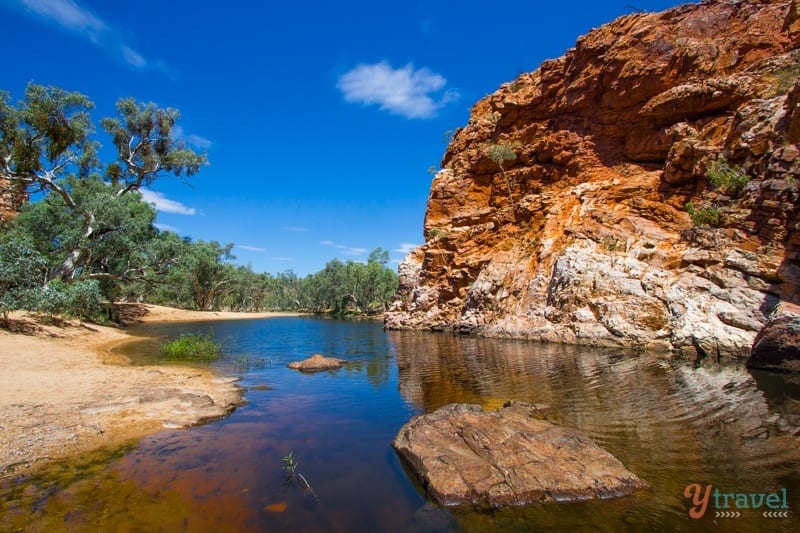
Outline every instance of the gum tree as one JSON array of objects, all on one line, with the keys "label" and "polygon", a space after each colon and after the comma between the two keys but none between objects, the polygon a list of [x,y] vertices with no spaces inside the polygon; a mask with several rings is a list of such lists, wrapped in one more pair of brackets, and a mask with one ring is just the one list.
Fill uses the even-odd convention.
[{"label": "gum tree", "polygon": [[24,99],[16,105],[10,103],[8,93],[0,93],[0,184],[16,197],[43,192],[50,209],[60,211],[60,218],[69,221],[68,238],[56,238],[48,244],[59,248],[50,251],[60,256],[50,270],[50,278],[72,279],[79,277],[117,277],[133,271],[119,264],[119,250],[127,246],[107,246],[114,237],[137,238],[126,224],[126,219],[140,217],[139,229],[152,228],[152,211],[133,206],[141,199],[134,193],[164,176],[193,176],[207,161],[205,154],[197,154],[174,137],[174,127],[179,116],[178,110],[157,108],[154,104],[137,103],[130,97],[117,102],[117,117],[102,119],[101,128],[109,135],[116,150],[116,159],[104,164],[98,160],[98,143],[94,138],[95,132],[90,113],[94,105],[85,95],[30,83],[26,89]]}]

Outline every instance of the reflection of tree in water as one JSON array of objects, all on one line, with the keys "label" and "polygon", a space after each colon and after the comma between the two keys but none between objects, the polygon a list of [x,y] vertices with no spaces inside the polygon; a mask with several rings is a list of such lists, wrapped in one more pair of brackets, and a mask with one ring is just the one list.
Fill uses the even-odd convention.
[{"label": "reflection of tree in water", "polygon": [[[546,379],[548,371],[546,363],[549,359],[532,354],[532,346],[547,352],[561,353],[574,351],[575,347],[559,345],[534,345],[525,342],[413,332],[389,332],[389,338],[396,350],[399,375],[399,388],[406,400],[428,412],[449,403],[458,402],[500,406],[505,400],[516,399],[545,403],[549,398],[550,382]],[[557,357],[558,360],[567,361],[575,357]]]}]

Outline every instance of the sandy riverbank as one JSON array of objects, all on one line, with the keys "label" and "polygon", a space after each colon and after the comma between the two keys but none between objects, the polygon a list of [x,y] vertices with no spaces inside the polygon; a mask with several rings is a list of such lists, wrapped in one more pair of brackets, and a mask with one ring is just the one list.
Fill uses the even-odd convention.
[{"label": "sandy riverbank", "polygon": [[[230,378],[216,376],[207,370],[185,367],[128,367],[124,358],[111,353],[110,348],[132,339],[124,329],[71,322],[56,327],[23,320],[25,333],[12,333],[0,329],[0,477],[31,470],[48,461],[67,457],[104,446],[115,446],[168,427],[182,427],[225,416],[241,403],[243,390]],[[125,324],[140,322],[167,322],[263,318],[288,315],[284,313],[243,313],[186,311],[152,305],[131,305],[121,308],[120,317]]]}]

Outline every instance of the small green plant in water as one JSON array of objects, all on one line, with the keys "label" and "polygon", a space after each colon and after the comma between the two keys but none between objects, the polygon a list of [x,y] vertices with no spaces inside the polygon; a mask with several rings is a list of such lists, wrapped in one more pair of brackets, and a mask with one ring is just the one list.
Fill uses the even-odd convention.
[{"label": "small green plant in water", "polygon": [[166,342],[162,346],[162,353],[165,358],[174,360],[197,361],[212,361],[218,359],[221,354],[221,345],[214,341],[211,334],[195,334],[190,333],[181,335],[179,338]]},{"label": "small green plant in water", "polygon": [[283,465],[282,469],[286,470],[293,477],[296,475],[296,471],[298,464],[296,460],[293,455],[291,450],[287,455],[282,458]]},{"label": "small green plant in water", "polygon": [[289,475],[287,479],[287,484],[289,485],[293,484],[295,480],[299,480],[302,483],[303,489],[306,493],[310,495],[317,501],[317,498],[310,484],[302,474],[297,472],[298,464],[291,450],[287,455],[282,458],[283,465],[282,469],[287,471]]},{"label": "small green plant in water", "polygon": [[744,170],[738,167],[733,167],[728,163],[726,159],[722,158],[713,162],[707,171],[707,175],[713,187],[724,190],[728,194],[737,197],[742,193],[749,182],[750,178]]}]

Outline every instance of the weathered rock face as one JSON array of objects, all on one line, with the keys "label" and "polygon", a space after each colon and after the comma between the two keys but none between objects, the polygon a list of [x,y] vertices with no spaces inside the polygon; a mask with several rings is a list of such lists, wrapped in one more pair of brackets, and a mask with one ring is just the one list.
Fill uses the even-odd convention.
[{"label": "weathered rock face", "polygon": [[[425,244],[410,253],[400,267],[401,284],[385,323],[391,329],[432,329],[570,343],[661,348],[721,358],[747,357],[757,331],[779,300],[799,302],[800,248],[797,202],[800,189],[800,49],[800,1],[706,1],[658,13],[625,16],[579,39],[573,50],[506,85],[474,106],[468,125],[455,134],[432,185],[425,221]],[[749,177],[742,190],[712,184],[706,174],[719,158]],[[698,214],[718,217],[717,227],[695,224],[685,206],[690,202]]]},{"label": "weathered rock face", "polygon": [[576,431],[537,419],[535,407],[522,403],[513,403],[497,412],[486,413],[477,405],[452,404],[413,419],[400,430],[393,445],[422,481],[428,494],[442,505],[474,504],[495,507],[553,501],[569,501],[623,496],[647,485],[610,454]]},{"label": "weathered rock face", "polygon": [[789,304],[782,304],[774,312],[765,326],[758,334],[754,342],[751,355],[747,362],[747,367],[771,370],[800,373],[800,307]]},{"label": "weathered rock face", "polygon": [[336,358],[332,358],[326,357],[320,354],[315,354],[310,357],[302,361],[297,361],[287,364],[288,368],[310,373],[328,370],[339,369],[346,361]]},{"label": "weathered rock face", "polygon": [[23,191],[19,191],[9,187],[9,183],[7,180],[0,178],[0,223],[12,219],[19,211],[21,207],[27,199],[27,195]]}]

